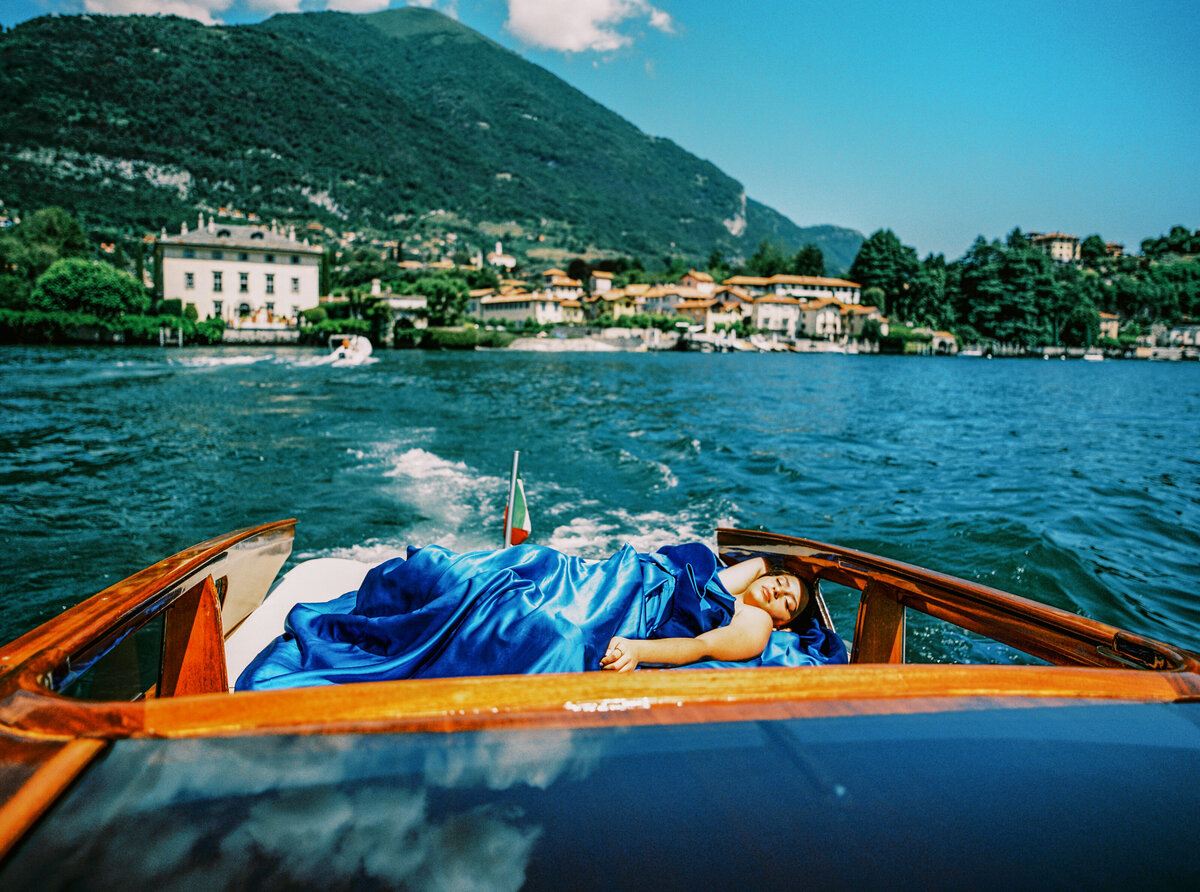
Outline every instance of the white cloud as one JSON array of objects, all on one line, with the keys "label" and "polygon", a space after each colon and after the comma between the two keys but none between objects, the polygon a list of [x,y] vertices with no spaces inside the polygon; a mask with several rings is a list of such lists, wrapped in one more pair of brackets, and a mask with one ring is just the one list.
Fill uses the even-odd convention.
[{"label": "white cloud", "polygon": [[387,8],[390,0],[328,0],[326,10],[353,13],[371,13],[381,11]]},{"label": "white cloud", "polygon": [[301,0],[245,0],[245,5],[251,9],[268,14],[285,13],[296,13],[300,11],[300,6]]},{"label": "white cloud", "polygon": [[84,0],[83,7],[85,12],[108,15],[174,15],[199,21],[204,24],[212,25],[220,22],[220,14],[226,11],[232,4],[233,0]]},{"label": "white cloud", "polygon": [[412,6],[431,9],[435,9],[447,16],[454,19],[458,20],[458,0],[408,0],[407,6]]},{"label": "white cloud", "polygon": [[520,40],[533,46],[567,52],[611,52],[631,44],[634,38],[619,30],[619,26],[632,20],[645,20],[652,27],[665,33],[673,33],[673,22],[669,14],[653,6],[646,0],[508,0],[509,14],[505,27]]}]

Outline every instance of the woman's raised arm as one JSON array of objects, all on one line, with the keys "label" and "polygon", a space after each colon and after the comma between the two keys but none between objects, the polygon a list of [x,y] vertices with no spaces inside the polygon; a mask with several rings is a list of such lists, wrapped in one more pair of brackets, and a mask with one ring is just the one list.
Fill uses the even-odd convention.
[{"label": "woman's raised arm", "polygon": [[632,671],[641,663],[664,665],[682,665],[709,659],[731,661],[747,660],[760,655],[767,645],[773,626],[770,616],[764,610],[747,606],[737,611],[728,624],[703,633],[693,638],[633,639],[614,637],[600,663],[603,670]]},{"label": "woman's raised arm", "polygon": [[748,586],[757,579],[767,574],[769,569],[764,558],[760,557],[755,557],[722,569],[717,574],[721,583],[730,594],[737,595],[745,591]]}]

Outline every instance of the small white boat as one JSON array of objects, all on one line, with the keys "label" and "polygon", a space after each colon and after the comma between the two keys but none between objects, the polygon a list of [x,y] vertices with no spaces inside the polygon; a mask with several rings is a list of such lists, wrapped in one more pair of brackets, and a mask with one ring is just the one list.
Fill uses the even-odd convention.
[{"label": "small white boat", "polygon": [[984,355],[982,348],[978,346],[972,346],[960,350],[957,355],[960,357],[969,358],[982,358]]},{"label": "small white boat", "polygon": [[330,364],[334,366],[349,366],[362,364],[370,358],[373,348],[369,339],[361,335],[346,334],[335,335],[330,338],[331,353],[329,359]]},{"label": "small white boat", "polygon": [[1103,361],[1104,357],[1102,351],[1097,348],[1091,348],[1084,353],[1082,359],[1086,361],[1097,362]]}]

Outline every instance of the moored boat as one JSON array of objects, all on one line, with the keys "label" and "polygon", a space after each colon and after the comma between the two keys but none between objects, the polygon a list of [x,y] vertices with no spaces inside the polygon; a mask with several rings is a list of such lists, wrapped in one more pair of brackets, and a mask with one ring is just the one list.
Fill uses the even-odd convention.
[{"label": "moored boat", "polygon": [[[848,665],[811,668],[660,671],[419,680],[230,694],[237,652],[278,631],[289,599],[328,597],[364,569],[317,562],[294,567],[283,602],[267,591],[290,554],[295,522],[284,521],[218,536],[133,575],[0,649],[0,880],[6,888],[49,887],[327,885],[518,887],[656,886],[665,875],[681,886],[842,881],[874,885],[1153,884],[1188,888],[1198,876],[1189,821],[1200,771],[1200,655],[975,583],[854,550],[765,532],[718,530],[717,549],[727,562],[771,555],[814,583],[823,617],[832,625],[822,588],[858,601]],[[907,640],[933,623],[944,623],[1023,655],[1011,665],[918,665],[905,662]]]}]

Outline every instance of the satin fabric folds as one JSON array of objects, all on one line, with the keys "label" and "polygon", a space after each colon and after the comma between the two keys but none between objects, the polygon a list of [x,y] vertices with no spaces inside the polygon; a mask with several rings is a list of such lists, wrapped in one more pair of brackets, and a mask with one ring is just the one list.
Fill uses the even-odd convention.
[{"label": "satin fabric folds", "polygon": [[[692,637],[730,621],[735,601],[718,581],[719,560],[706,546],[694,542],[640,555],[627,545],[605,561],[584,560],[542,546],[522,545],[503,550],[457,554],[437,545],[409,549],[407,560],[396,558],[370,570],[359,589],[324,603],[298,603],[287,616],[285,634],[274,640],[246,669],[236,683],[237,690],[269,689],[380,680],[596,670],[610,639],[616,635],[634,638]],[[762,657],[743,663],[709,663],[692,665],[798,665],[845,661],[845,648],[836,636],[816,624],[804,635],[776,631]]]}]

